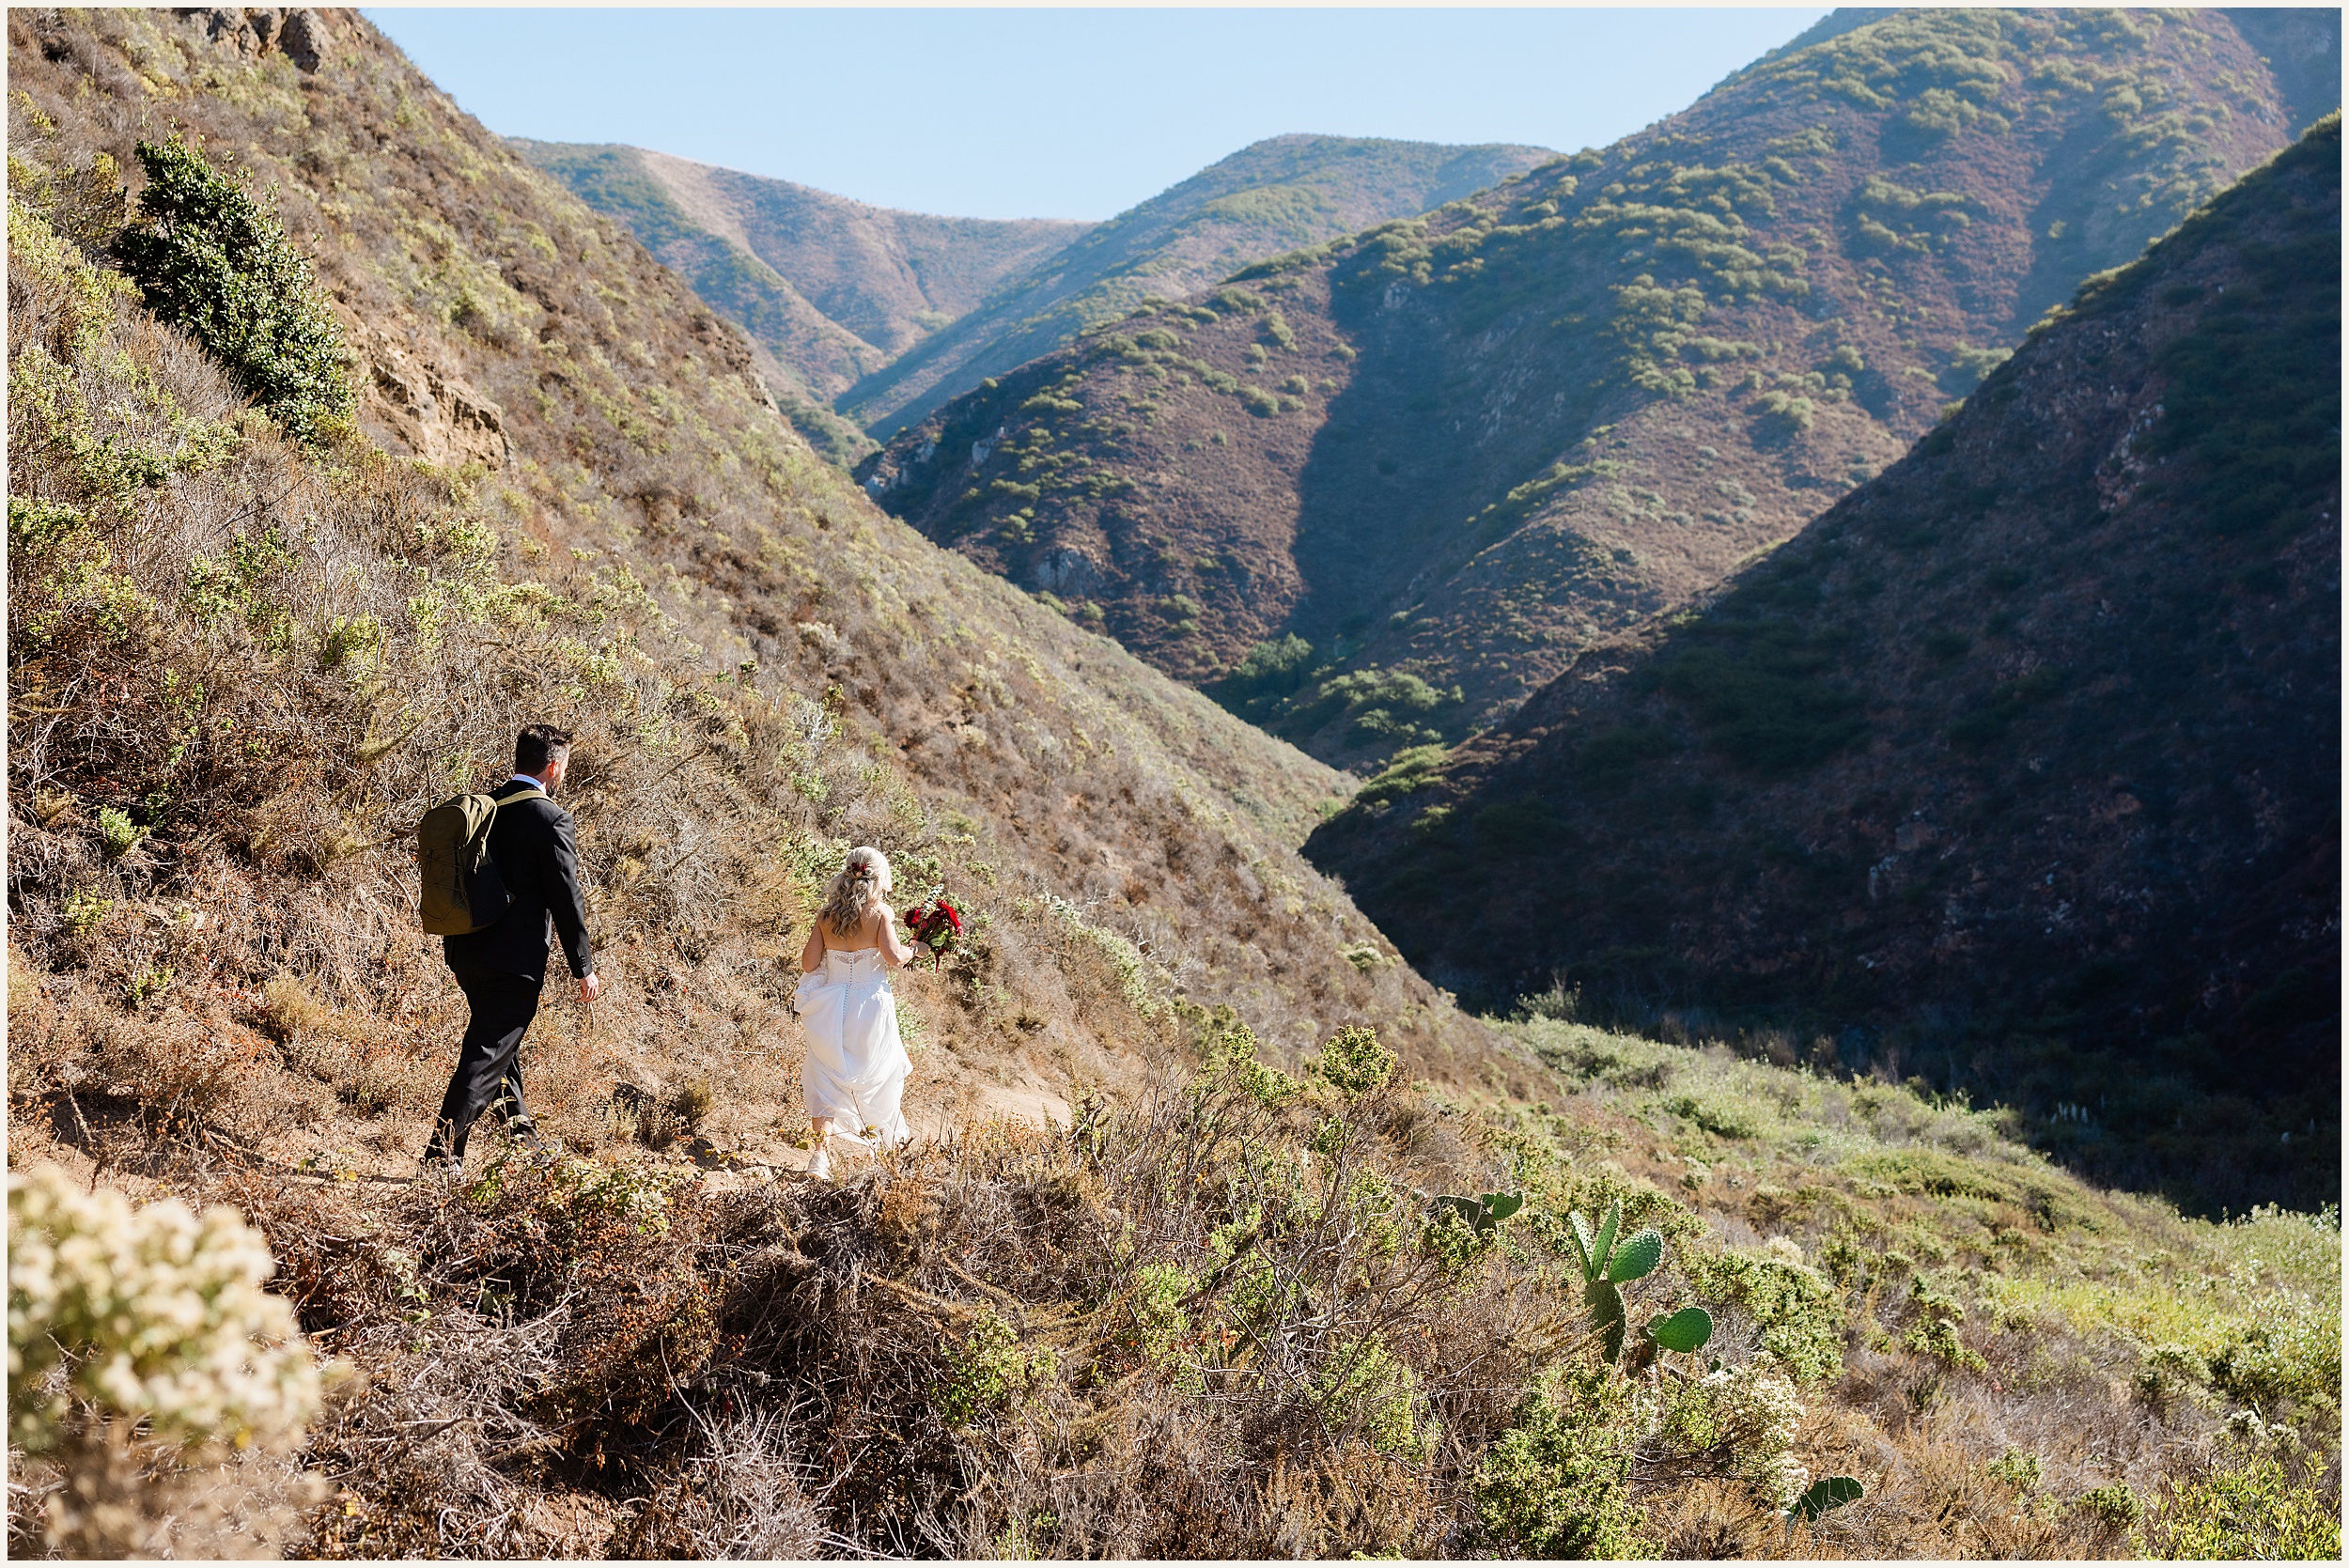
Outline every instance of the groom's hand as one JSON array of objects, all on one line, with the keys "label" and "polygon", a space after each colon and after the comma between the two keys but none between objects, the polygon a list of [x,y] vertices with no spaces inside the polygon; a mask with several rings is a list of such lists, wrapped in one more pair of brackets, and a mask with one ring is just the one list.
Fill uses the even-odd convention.
[{"label": "groom's hand", "polygon": [[593,971],[579,980],[579,989],[583,1002],[592,1003],[599,996],[601,988],[599,975]]}]

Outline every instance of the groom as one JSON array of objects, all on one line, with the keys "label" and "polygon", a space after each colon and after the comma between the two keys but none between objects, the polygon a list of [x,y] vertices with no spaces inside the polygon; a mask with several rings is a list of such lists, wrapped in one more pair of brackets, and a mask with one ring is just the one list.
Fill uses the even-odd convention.
[{"label": "groom", "polygon": [[444,958],[470,1004],[471,1016],[458,1063],[422,1162],[426,1173],[460,1171],[471,1126],[494,1103],[510,1135],[541,1156],[546,1152],[522,1099],[518,1048],[537,1009],[548,965],[550,929],[558,936],[583,1001],[592,1002],[600,991],[585,927],[571,815],[552,801],[566,774],[572,736],[552,725],[535,724],[521,731],[516,741],[513,776],[491,795],[501,803],[489,833],[488,849],[512,902],[497,921],[476,932],[444,938]]}]

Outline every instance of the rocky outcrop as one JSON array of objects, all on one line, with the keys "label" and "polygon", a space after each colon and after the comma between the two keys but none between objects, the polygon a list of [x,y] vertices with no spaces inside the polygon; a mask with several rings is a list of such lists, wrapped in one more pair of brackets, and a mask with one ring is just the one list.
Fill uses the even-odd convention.
[{"label": "rocky outcrop", "polygon": [[282,54],[305,74],[316,74],[336,25],[324,11],[296,8],[215,8],[202,12],[208,37],[249,55]]},{"label": "rocky outcrop", "polygon": [[361,420],[373,435],[409,455],[446,468],[476,463],[494,472],[505,469],[510,453],[502,409],[474,387],[381,335],[370,334],[360,340]]}]

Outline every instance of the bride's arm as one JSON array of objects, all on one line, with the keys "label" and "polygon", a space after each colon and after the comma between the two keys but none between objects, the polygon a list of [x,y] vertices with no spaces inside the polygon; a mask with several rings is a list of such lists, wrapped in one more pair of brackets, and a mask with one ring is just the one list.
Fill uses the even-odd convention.
[{"label": "bride's arm", "polygon": [[880,924],[879,943],[892,966],[902,968],[912,960],[921,950],[914,944],[901,940],[898,935],[894,912],[884,904],[879,911]]},{"label": "bride's arm", "polygon": [[801,957],[802,971],[813,972],[824,962],[825,950],[820,923],[812,927]]}]

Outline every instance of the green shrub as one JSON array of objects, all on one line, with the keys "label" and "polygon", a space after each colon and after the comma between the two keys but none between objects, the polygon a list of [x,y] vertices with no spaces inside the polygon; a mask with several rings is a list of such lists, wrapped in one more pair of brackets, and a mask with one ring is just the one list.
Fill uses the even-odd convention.
[{"label": "green shrub", "polygon": [[1703,1377],[1672,1386],[1663,1410],[1660,1436],[1669,1446],[1684,1453],[1706,1455],[1719,1471],[1745,1481],[1757,1498],[1783,1511],[1802,1494],[1811,1477],[1792,1452],[1805,1411],[1794,1386],[1767,1355],[1742,1365],[1717,1369]]},{"label": "green shrub", "polygon": [[1193,1085],[1193,1094],[1206,1095],[1228,1090],[1242,1094],[1269,1110],[1296,1097],[1301,1087],[1298,1081],[1259,1061],[1257,1038],[1246,1025],[1231,1018],[1215,1023],[1201,1043],[1204,1064]]},{"label": "green shrub", "polygon": [[1910,1349],[1949,1364],[1980,1372],[1987,1365],[1982,1357],[1966,1346],[1959,1337],[1956,1318],[1948,1314],[1939,1314],[1925,1320],[1910,1329],[1902,1342]]},{"label": "green shrub", "polygon": [[2018,1448],[2010,1448],[1985,1467],[1991,1475],[2011,1486],[2019,1493],[2027,1493],[2039,1486],[2043,1474],[2043,1462],[2037,1453]]},{"label": "green shrub", "polygon": [[1310,1070],[1349,1099],[1371,1092],[1387,1083],[1398,1060],[1393,1052],[1380,1044],[1376,1030],[1367,1026],[1352,1026],[1340,1030],[1324,1048],[1322,1052]]},{"label": "green shrub", "polygon": [[1280,727],[1290,733],[1311,732],[1339,718],[1352,723],[1377,714],[1362,729],[1370,737],[1419,731],[1406,721],[1460,703],[1463,693],[1458,686],[1442,691],[1410,672],[1370,669],[1350,672],[1322,682],[1310,695],[1300,693],[1287,704]]},{"label": "green shrub", "polygon": [[1938,380],[1942,390],[1961,395],[1973,389],[2010,356],[2012,350],[2001,349],[1976,349],[1960,342],[1952,346],[1949,354],[1949,365]]},{"label": "green shrub", "polygon": [[1667,1101],[1664,1110],[1692,1122],[1704,1131],[1725,1139],[1741,1140],[1754,1138],[1761,1129],[1749,1111],[1735,1106],[1683,1094]]},{"label": "green shrub", "polygon": [[1134,1348],[1143,1361],[1151,1365],[1173,1366],[1176,1353],[1192,1327],[1183,1305],[1200,1286],[1197,1278],[1173,1264],[1150,1264],[1136,1271],[1132,1307]]},{"label": "green shrub", "polygon": [[1385,768],[1371,778],[1355,796],[1355,803],[1367,806],[1400,798],[1429,786],[1439,778],[1447,749],[1438,744],[1409,747],[1394,754]]},{"label": "green shrub", "polygon": [[1706,1300],[1741,1307],[1763,1329],[1762,1343],[1799,1382],[1811,1382],[1841,1372],[1843,1319],[1834,1292],[1825,1279],[1808,1266],[1773,1256],[1734,1250],[1709,1254],[1690,1252],[1682,1265],[1697,1294]]},{"label": "green shrub", "polygon": [[2136,1524],[2142,1515],[2142,1505],[2126,1483],[2117,1483],[2110,1485],[2088,1490],[2075,1499],[2073,1506],[2098,1521],[2105,1528],[2116,1530],[2125,1529]]},{"label": "green shrub", "polygon": [[310,265],[286,236],[282,225],[233,181],[215,172],[198,152],[176,135],[162,144],[140,142],[135,151],[150,180],[139,196],[140,219],[116,241],[116,255],[153,312],[186,332],[224,365],[242,390],[298,439],[313,444],[348,428],[355,399],[342,368],[340,333],[316,285]]},{"label": "green shrub", "polygon": [[1627,1492],[1632,1457],[1640,1423],[1633,1418],[1634,1388],[1603,1367],[1577,1366],[1562,1369],[1535,1390],[1521,1409],[1516,1423],[1492,1445],[1477,1472],[1473,1496],[1477,1516],[1492,1546],[1511,1555],[1545,1559],[1637,1557],[1652,1550],[1637,1534],[1638,1515]]},{"label": "green shrub", "polygon": [[2288,1408],[2338,1401],[2341,1375],[2339,1335],[2320,1312],[2272,1310],[2267,1321],[2245,1328],[2207,1358],[2207,1370],[2212,1386],[2238,1402],[2273,1415]]},{"label": "green shrub", "polygon": [[127,814],[118,808],[107,806],[101,808],[98,815],[101,840],[109,856],[117,859],[126,854],[147,836],[148,830],[134,824]]},{"label": "green shrub", "polygon": [[1237,665],[1210,690],[1217,701],[1234,712],[1250,715],[1252,707],[1288,696],[1301,688],[1310,675],[1315,651],[1313,644],[1292,632],[1279,639],[1260,642],[1252,645]]},{"label": "green shrub", "polygon": [[2195,1479],[2171,1483],[2157,1501],[2148,1527],[2149,1543],[2157,1556],[2175,1560],[2338,1560],[2341,1556],[2341,1530],[2337,1509],[2319,1488],[2294,1480],[2278,1458],[2236,1443],[2221,1450],[2221,1467]]},{"label": "green shrub", "polygon": [[1335,1429],[1352,1428],[1359,1431],[1376,1452],[1419,1459],[1431,1450],[1439,1432],[1432,1423],[1423,1431],[1417,1421],[1417,1385],[1412,1372],[1375,1337],[1363,1339],[1342,1339],[1334,1343],[1314,1385],[1326,1423]]},{"label": "green shrub", "polygon": [[1029,1351],[1021,1345],[1012,1327],[991,1310],[979,1314],[965,1337],[954,1374],[937,1394],[941,1413],[949,1427],[959,1427],[1004,1405],[1040,1375],[1050,1375],[1053,1359],[1049,1350]]},{"label": "green shrub", "polygon": [[1809,398],[1778,391],[1769,391],[1762,394],[1754,403],[1762,417],[1760,422],[1766,433],[1790,435],[1808,430],[1813,423],[1815,412],[1814,403]]}]

